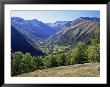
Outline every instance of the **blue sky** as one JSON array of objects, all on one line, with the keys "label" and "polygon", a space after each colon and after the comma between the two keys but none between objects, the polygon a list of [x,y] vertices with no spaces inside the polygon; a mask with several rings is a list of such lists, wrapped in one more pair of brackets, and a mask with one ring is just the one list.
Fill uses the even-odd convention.
[{"label": "blue sky", "polygon": [[71,21],[77,18],[82,17],[95,17],[100,18],[100,11],[98,10],[70,10],[64,11],[66,10],[62,11],[57,11],[59,10],[55,11],[11,11],[11,17],[20,17],[26,19],[26,20],[37,19],[40,21],[44,22],[45,23],[49,23],[57,21]]}]

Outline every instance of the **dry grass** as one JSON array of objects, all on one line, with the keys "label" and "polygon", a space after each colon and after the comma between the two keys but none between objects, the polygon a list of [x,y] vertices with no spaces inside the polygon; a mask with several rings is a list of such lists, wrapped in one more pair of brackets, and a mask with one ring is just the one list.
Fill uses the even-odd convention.
[{"label": "dry grass", "polygon": [[39,70],[33,72],[27,73],[20,75],[16,76],[19,77],[99,77],[100,75],[100,63],[86,63],[84,64],[78,64],[74,65],[64,66],[56,67],[47,69]]}]

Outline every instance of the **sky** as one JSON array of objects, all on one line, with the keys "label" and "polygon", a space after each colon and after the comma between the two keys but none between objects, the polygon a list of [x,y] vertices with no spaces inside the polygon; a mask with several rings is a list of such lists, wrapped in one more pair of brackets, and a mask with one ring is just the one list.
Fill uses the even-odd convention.
[{"label": "sky", "polygon": [[18,17],[22,18],[26,20],[29,20],[36,19],[45,23],[51,23],[57,21],[72,21],[76,19],[76,18],[83,17],[95,17],[100,18],[100,11],[98,10],[70,10],[64,11],[66,10],[60,11],[61,10],[57,11],[59,10],[55,11],[51,10],[53,11],[26,11],[20,10],[22,11],[16,10],[18,11],[11,11],[11,17]]}]

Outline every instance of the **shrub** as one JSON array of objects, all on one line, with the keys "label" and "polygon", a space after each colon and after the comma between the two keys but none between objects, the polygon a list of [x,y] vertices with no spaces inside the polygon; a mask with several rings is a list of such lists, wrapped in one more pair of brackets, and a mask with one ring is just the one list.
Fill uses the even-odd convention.
[{"label": "shrub", "polygon": [[60,56],[59,64],[60,66],[67,65],[67,57],[65,53],[62,53]]},{"label": "shrub", "polygon": [[43,67],[43,59],[39,57],[32,57],[30,53],[22,54],[24,53],[17,51],[19,52],[12,53],[11,62],[11,72],[12,76],[13,76],[24,73],[33,71],[37,69],[42,69]]},{"label": "shrub", "polygon": [[100,62],[100,53],[99,44],[92,44],[94,45],[90,45],[86,51],[85,54],[87,55],[89,62]]},{"label": "shrub", "polygon": [[45,57],[33,56],[30,55],[32,54],[28,53],[23,54],[23,53],[19,51],[14,53],[12,53],[11,60],[11,72],[12,76],[24,73],[33,71],[35,70],[47,68],[61,66],[75,64],[79,64],[87,62],[99,62],[100,60],[99,44],[97,43],[99,43],[99,39],[95,38],[93,39],[92,39],[91,43],[88,44],[88,45],[84,42],[79,42],[73,50],[63,53],[59,54],[45,56],[47,57],[43,58]]},{"label": "shrub", "polygon": [[43,59],[43,63],[45,69],[46,68],[50,67],[50,63],[51,55],[48,56]]},{"label": "shrub", "polygon": [[12,76],[15,75],[22,73],[21,72],[21,63],[23,62],[21,62],[23,58],[24,54],[23,53],[18,51],[19,52],[12,53],[11,60],[11,72]]},{"label": "shrub", "polygon": [[87,60],[84,53],[85,53],[86,48],[86,44],[82,42],[79,42],[76,47],[74,51],[74,62],[77,64],[79,64],[87,62]]},{"label": "shrub", "polygon": [[58,62],[56,56],[52,56],[50,59],[50,67],[57,67],[58,66]]},{"label": "shrub", "polygon": [[75,56],[74,51],[75,50],[70,50],[72,51],[67,52],[66,57],[67,55],[67,65],[71,65],[75,64],[74,59],[74,54]]},{"label": "shrub", "polygon": [[33,67],[35,70],[38,69],[43,69],[43,58],[41,57],[33,57]]},{"label": "shrub", "polygon": [[30,53],[26,53],[23,58],[22,63],[23,63],[22,68],[23,72],[29,72],[33,70],[33,62],[32,57]]}]

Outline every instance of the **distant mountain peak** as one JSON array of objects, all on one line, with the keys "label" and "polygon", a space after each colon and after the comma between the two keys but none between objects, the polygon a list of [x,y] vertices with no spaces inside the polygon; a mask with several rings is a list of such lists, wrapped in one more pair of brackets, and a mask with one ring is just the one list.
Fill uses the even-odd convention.
[{"label": "distant mountain peak", "polygon": [[29,21],[38,22],[36,23],[40,22],[42,22],[36,19],[32,19],[32,20]]},{"label": "distant mountain peak", "polygon": [[89,18],[91,17],[80,17],[80,19],[90,20],[99,21],[100,21],[100,18],[95,17]]},{"label": "distant mountain peak", "polygon": [[11,17],[11,20],[15,21],[14,20],[19,22],[24,21],[24,19],[19,17]]}]

